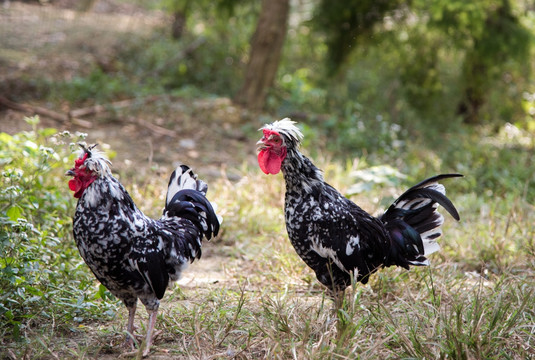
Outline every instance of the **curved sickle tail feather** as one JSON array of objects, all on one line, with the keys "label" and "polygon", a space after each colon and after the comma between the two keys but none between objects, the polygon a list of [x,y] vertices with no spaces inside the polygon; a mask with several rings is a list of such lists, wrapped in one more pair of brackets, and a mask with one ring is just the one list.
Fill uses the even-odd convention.
[{"label": "curved sickle tail feather", "polygon": [[169,183],[164,212],[169,218],[174,216],[188,219],[194,223],[209,241],[213,236],[217,236],[222,218],[215,213],[214,207],[206,197],[208,186],[204,181],[197,179],[197,176],[192,169],[185,165],[180,165],[171,175]]},{"label": "curved sickle tail feather", "polygon": [[440,204],[456,221],[461,220],[454,204],[445,196],[445,187],[438,182],[443,179],[464,176],[460,174],[442,174],[427,179],[410,188],[396,200],[380,218],[383,222],[391,238],[391,247],[386,266],[397,265],[409,269],[410,265],[422,266],[429,265],[426,256],[439,250],[440,246],[436,241],[442,234],[441,226],[444,222],[444,217],[437,211]]}]

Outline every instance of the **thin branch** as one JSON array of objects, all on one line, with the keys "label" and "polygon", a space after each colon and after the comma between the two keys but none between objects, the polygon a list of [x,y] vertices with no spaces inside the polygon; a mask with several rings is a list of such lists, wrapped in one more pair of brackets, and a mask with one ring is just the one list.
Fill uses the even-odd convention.
[{"label": "thin branch", "polygon": [[86,128],[91,128],[92,124],[91,122],[74,117],[70,117],[66,114],[59,113],[49,109],[43,107],[35,106],[27,104],[21,104],[11,101],[4,97],[0,95],[0,105],[16,111],[27,113],[38,114],[36,115],[44,116],[62,123],[70,123]]},{"label": "thin branch", "polygon": [[107,112],[111,110],[117,110],[129,107],[133,104],[145,104],[153,102],[160,98],[162,96],[154,95],[146,98],[140,99],[130,99],[119,101],[104,105],[97,104],[97,105],[71,110],[67,114],[72,118],[77,118],[86,116],[91,115],[103,113]]},{"label": "thin branch", "polygon": [[177,133],[173,130],[170,130],[159,126],[139,118],[134,119],[128,121],[131,123],[136,124],[144,127],[148,129],[154,133],[159,135],[163,135],[175,138],[177,137]]}]

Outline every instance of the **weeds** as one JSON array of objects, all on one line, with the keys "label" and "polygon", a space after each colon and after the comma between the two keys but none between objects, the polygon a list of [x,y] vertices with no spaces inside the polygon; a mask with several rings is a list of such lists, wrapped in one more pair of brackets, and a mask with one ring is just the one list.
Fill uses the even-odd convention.
[{"label": "weeds", "polygon": [[[38,118],[27,118],[28,122],[34,125],[34,130],[11,136],[4,133],[0,134],[2,173],[0,181],[0,265],[0,332],[3,338],[23,343],[34,337],[38,342],[42,335],[47,339],[56,336],[57,327],[75,326],[89,319],[106,317],[114,312],[115,305],[92,301],[103,294],[95,292],[94,281],[79,257],[72,238],[70,214],[74,211],[69,194],[57,185],[71,152],[66,156],[67,145],[81,136],[57,132],[51,129],[37,130]],[[42,322],[52,324],[47,334],[36,335],[36,330]]]},{"label": "weeds", "polygon": [[[535,212],[520,188],[496,199],[463,189],[464,185],[453,184],[449,195],[460,210],[462,223],[446,220],[441,252],[432,255],[430,267],[405,270],[393,268],[383,269],[372,277],[366,286],[358,285],[346,291],[343,308],[335,309],[312,273],[295,254],[286,236],[283,215],[283,182],[280,176],[269,177],[243,166],[238,183],[221,179],[210,184],[209,198],[217,203],[224,220],[223,234],[207,245],[208,253],[223,259],[220,282],[190,287],[186,283],[167,293],[157,322],[161,335],[156,338],[153,353],[162,358],[216,359],[220,358],[327,359],[397,359],[401,358],[436,359],[527,359],[535,356],[534,236]],[[37,130],[8,137],[2,133],[1,247],[5,256],[0,259],[2,290],[0,295],[2,336],[0,358],[116,358],[122,351],[126,313],[115,299],[96,282],[79,257],[70,234],[70,224],[74,203],[65,187],[58,186],[73,159],[67,144],[74,140],[71,135]],[[351,199],[373,212],[380,208],[378,199],[400,193],[405,186],[397,181],[383,181],[375,174],[364,192],[355,192]],[[366,167],[364,163],[349,163],[344,167],[331,160],[319,162],[331,184],[347,193],[355,181],[351,174]],[[163,203],[165,178],[154,177],[146,181],[142,191],[125,181],[135,200],[150,213],[158,202]],[[141,307],[138,316],[146,318],[147,314]],[[210,254],[198,261],[210,263]],[[152,201],[141,202],[148,192]],[[194,265],[187,272],[196,272]]]},{"label": "weeds", "polygon": [[448,292],[448,299],[438,307],[425,302],[408,304],[401,300],[398,305],[404,310],[394,312],[381,304],[376,315],[377,321],[386,323],[386,330],[392,337],[391,347],[401,347],[403,357],[422,358],[485,359],[520,358],[528,358],[534,354],[533,341],[533,326],[528,323],[533,320],[533,291],[518,284],[514,286],[486,288],[480,283],[472,287],[467,287],[456,293]]}]

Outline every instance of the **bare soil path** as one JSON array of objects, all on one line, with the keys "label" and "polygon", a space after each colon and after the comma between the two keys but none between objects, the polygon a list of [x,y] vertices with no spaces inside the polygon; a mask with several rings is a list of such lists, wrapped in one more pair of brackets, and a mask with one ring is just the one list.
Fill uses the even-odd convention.
[{"label": "bare soil path", "polygon": [[[107,0],[98,1],[92,11],[83,13],[73,10],[76,1],[61,0],[45,6],[33,5],[21,2],[4,2],[0,10],[0,95],[12,101],[47,108],[63,115],[74,109],[70,103],[51,104],[42,101],[44,89],[32,87],[32,79],[61,81],[88,74],[93,65],[109,62],[114,57],[116,48],[127,36],[143,36],[170,20],[164,14],[119,1]],[[221,176],[221,169],[228,171],[231,180],[237,176],[232,170],[246,162],[254,161],[254,144],[242,131],[243,111],[232,104],[229,99],[221,98],[190,100],[168,96],[159,96],[152,101],[145,102],[133,100],[131,105],[112,112],[99,112],[82,118],[92,127],[80,126],[74,122],[60,122],[41,116],[41,126],[88,133],[87,141],[108,144],[117,155],[114,161],[114,170],[143,176],[155,164],[170,168],[179,162],[189,164],[206,177],[215,178]],[[0,131],[11,133],[30,128],[22,120],[24,113],[0,106]],[[130,173],[128,167],[136,167]],[[89,105],[96,105],[89,100]]]}]

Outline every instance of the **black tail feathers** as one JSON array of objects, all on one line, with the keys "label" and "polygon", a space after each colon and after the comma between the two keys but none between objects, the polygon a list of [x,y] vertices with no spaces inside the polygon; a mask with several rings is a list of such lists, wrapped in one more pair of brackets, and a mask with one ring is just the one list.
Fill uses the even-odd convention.
[{"label": "black tail feathers", "polygon": [[178,217],[185,218],[193,222],[205,236],[209,240],[218,234],[221,220],[217,215],[212,205],[206,197],[208,187],[206,183],[197,179],[197,175],[186,165],[180,165],[172,174],[170,178],[164,213],[169,217]]},{"label": "black tail feathers", "polygon": [[456,220],[461,219],[455,207],[445,194],[445,187],[438,182],[443,179],[464,176],[460,174],[441,174],[425,180],[412,187],[398,198],[381,217],[384,224],[389,233],[391,240],[391,247],[386,266],[397,265],[408,269],[410,265],[420,266],[429,264],[426,256],[439,250],[440,246],[436,241],[442,234],[441,227],[445,219],[437,210],[439,204]]}]

